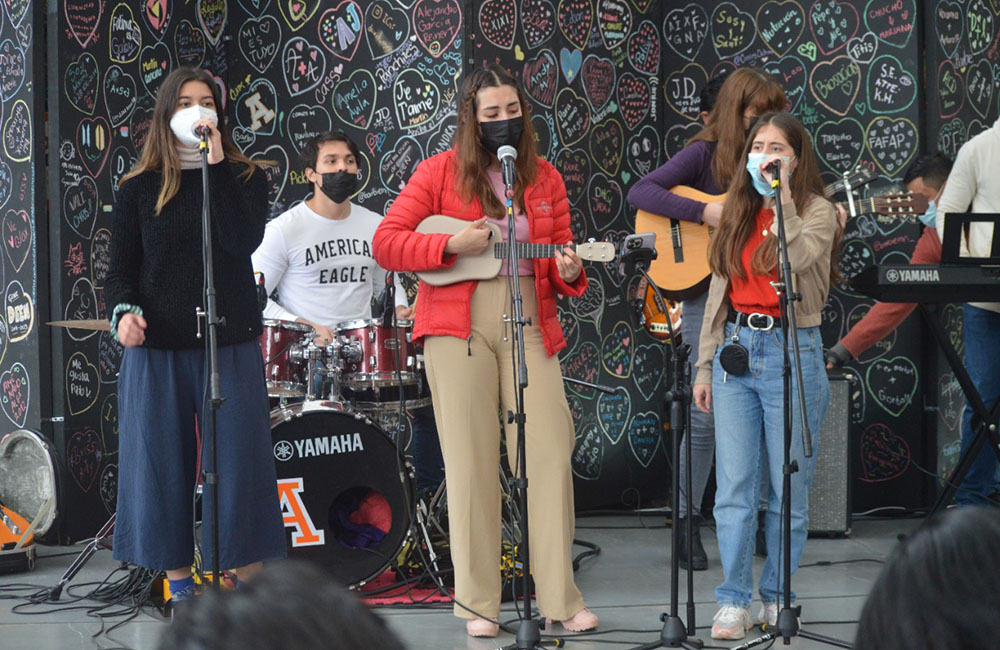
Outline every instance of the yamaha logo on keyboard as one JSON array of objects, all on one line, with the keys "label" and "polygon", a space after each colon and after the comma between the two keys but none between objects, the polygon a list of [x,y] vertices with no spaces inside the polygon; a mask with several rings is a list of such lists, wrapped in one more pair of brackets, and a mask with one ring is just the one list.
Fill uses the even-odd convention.
[{"label": "yamaha logo on keyboard", "polygon": [[893,283],[900,282],[940,282],[939,273],[937,269],[887,269],[885,279],[889,282]]}]

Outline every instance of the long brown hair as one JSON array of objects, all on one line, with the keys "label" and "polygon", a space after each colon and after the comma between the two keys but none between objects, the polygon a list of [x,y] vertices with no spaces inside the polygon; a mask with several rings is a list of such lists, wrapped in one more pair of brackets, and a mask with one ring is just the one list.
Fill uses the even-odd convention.
[{"label": "long brown hair", "polygon": [[493,190],[485,171],[494,159],[480,144],[480,129],[477,117],[477,94],[482,88],[508,86],[515,88],[520,105],[523,130],[517,148],[515,194],[515,202],[523,211],[525,188],[534,181],[537,170],[535,136],[530,117],[529,106],[521,84],[503,67],[493,64],[488,64],[474,69],[464,80],[459,101],[457,130],[454,139],[457,161],[456,179],[459,196],[468,202],[477,196],[485,214],[496,217],[503,215],[504,206]]},{"label": "long brown hair", "polygon": [[[727,278],[746,277],[742,262],[742,252],[756,228],[757,215],[763,206],[763,197],[754,189],[750,174],[744,169],[742,173],[736,174],[728,188],[721,221],[709,245],[709,263],[713,272]],[[799,120],[787,112],[773,112],[761,115],[753,127],[737,160],[742,167],[745,163],[755,136],[763,126],[770,125],[780,129],[795,154],[796,165],[789,181],[790,194],[799,213],[813,200],[824,200],[824,190],[810,136]],[[753,254],[751,266],[754,272],[762,275],[771,273],[775,269],[777,260],[777,239],[775,233],[769,233]],[[837,243],[835,240],[831,261],[831,278],[835,277]],[[774,198],[780,201],[780,195]]]},{"label": "long brown hair", "polygon": [[149,132],[137,163],[121,180],[119,185],[130,178],[148,171],[162,171],[162,183],[155,207],[155,213],[159,215],[164,205],[179,193],[181,172],[179,159],[176,148],[177,142],[170,127],[170,120],[176,109],[181,87],[189,81],[198,81],[207,85],[211,92],[218,117],[218,126],[226,159],[244,164],[246,168],[240,176],[248,179],[259,165],[244,155],[233,142],[226,127],[222,100],[217,83],[207,71],[189,67],[179,67],[167,75],[158,90]]},{"label": "long brown hair", "polygon": [[786,109],[787,99],[782,87],[774,77],[761,69],[750,67],[741,67],[729,74],[719,91],[715,104],[707,120],[707,126],[692,138],[690,142],[701,141],[716,143],[712,164],[712,174],[719,189],[727,187],[740,168],[738,157],[748,134],[744,125],[744,112],[749,109],[757,115]]}]

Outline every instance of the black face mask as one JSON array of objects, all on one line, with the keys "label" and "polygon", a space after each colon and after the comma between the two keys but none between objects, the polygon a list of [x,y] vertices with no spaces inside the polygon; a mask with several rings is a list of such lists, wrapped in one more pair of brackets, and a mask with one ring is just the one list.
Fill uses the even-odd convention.
[{"label": "black face mask", "polygon": [[481,134],[480,141],[483,147],[490,153],[495,155],[501,146],[510,146],[517,147],[523,131],[523,119],[521,116],[505,120],[480,122]]},{"label": "black face mask", "polygon": [[335,203],[341,203],[348,199],[356,190],[358,181],[357,174],[353,174],[346,171],[322,173],[322,178],[321,189],[328,198]]}]

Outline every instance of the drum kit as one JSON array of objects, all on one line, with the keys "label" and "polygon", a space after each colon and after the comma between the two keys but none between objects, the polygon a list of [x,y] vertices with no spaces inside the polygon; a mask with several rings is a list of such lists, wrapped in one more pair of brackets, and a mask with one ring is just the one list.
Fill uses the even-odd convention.
[{"label": "drum kit", "polygon": [[402,422],[405,412],[431,404],[420,353],[412,341],[412,321],[397,320],[389,327],[380,320],[361,319],[342,322],[334,330],[334,341],[317,342],[312,326],[290,321],[266,320],[259,341],[264,362],[268,393],[272,401],[271,428],[280,494],[289,541],[289,553],[325,567],[343,584],[359,589],[392,565],[403,564],[403,551],[420,546],[431,559],[427,564],[437,564],[432,538],[442,536],[443,487],[428,503],[417,504],[413,488],[413,466],[405,459]]}]

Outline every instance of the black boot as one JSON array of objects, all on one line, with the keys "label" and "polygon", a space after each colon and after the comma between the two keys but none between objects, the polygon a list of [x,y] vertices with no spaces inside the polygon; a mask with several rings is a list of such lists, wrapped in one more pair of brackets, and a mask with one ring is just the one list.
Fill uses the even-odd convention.
[{"label": "black boot", "polygon": [[700,517],[696,516],[692,522],[693,529],[690,544],[687,535],[687,517],[679,517],[674,525],[679,525],[677,553],[680,568],[687,569],[689,556],[691,560],[692,569],[696,571],[707,570],[708,566],[707,556],[700,537]]}]

